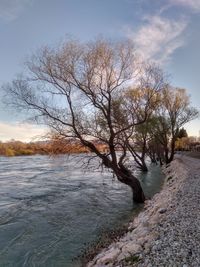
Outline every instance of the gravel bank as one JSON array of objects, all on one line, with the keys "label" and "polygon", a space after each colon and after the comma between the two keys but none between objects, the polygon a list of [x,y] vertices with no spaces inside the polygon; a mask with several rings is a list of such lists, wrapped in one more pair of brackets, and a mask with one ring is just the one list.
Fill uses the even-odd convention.
[{"label": "gravel bank", "polygon": [[145,267],[200,267],[200,160],[184,156],[177,156],[175,160],[171,163],[169,167],[165,169],[166,177],[165,183],[161,192],[157,194],[150,200],[146,201],[145,206],[145,210],[139,214],[129,226],[129,230],[127,234],[104,250],[94,258],[92,262],[88,263],[88,267],[96,266],[97,267],[126,267],[130,266]]}]

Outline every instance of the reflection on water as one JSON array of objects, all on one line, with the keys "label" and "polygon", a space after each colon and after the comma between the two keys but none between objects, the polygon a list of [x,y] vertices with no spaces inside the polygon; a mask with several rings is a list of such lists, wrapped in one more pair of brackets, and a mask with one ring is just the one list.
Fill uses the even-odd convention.
[{"label": "reflection on water", "polygon": [[[102,174],[100,170],[82,171],[80,166],[76,162],[81,160],[81,156],[75,159],[66,157],[50,158],[46,156],[29,156],[31,157],[0,158],[0,266],[12,267],[31,266],[65,267],[76,266],[70,260],[75,256],[90,242],[97,239],[103,229],[110,229],[119,222],[123,222],[127,221],[134,209],[132,202],[131,191],[126,186],[119,183],[113,179],[111,173],[106,173]],[[145,192],[149,197],[159,190],[162,180],[159,168],[154,166],[148,174],[139,176]]]}]

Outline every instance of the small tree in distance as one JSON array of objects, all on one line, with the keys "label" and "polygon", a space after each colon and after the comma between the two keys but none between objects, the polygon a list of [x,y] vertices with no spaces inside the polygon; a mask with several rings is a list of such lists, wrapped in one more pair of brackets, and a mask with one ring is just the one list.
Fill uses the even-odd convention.
[{"label": "small tree in distance", "polygon": [[[158,107],[155,111],[155,128],[152,134],[157,142],[161,147],[163,151],[164,156],[164,160],[166,164],[170,163],[174,159],[175,149],[175,143],[180,134],[187,135],[183,127],[187,123],[195,119],[199,115],[197,109],[190,106],[190,99],[185,89],[179,88],[175,88],[168,85],[160,92],[160,103]],[[161,151],[160,147],[158,151]]]},{"label": "small tree in distance", "polygon": [[186,129],[182,128],[178,131],[177,138],[181,138],[188,137],[188,135]]}]

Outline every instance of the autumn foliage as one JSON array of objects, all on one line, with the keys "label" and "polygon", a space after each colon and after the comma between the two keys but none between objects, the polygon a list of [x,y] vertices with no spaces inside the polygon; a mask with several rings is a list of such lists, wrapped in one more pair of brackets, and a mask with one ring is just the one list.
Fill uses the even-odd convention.
[{"label": "autumn foliage", "polygon": [[[42,141],[26,143],[19,141],[12,140],[7,142],[0,142],[0,156],[20,156],[37,155],[35,154],[44,155],[57,155],[61,154],[80,153],[87,153],[91,151],[86,147],[84,147],[81,143],[74,139],[65,140],[54,138],[54,139],[47,141]],[[102,151],[106,151],[106,146],[96,141],[94,141],[95,146],[99,148]]]}]

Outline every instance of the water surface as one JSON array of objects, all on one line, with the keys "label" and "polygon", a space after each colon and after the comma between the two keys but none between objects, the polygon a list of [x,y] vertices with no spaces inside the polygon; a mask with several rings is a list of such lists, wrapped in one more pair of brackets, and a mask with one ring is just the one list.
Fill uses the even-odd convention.
[{"label": "water surface", "polygon": [[[0,266],[13,267],[31,266],[38,267],[63,267],[61,266],[71,267],[77,265],[71,261],[87,244],[96,240],[103,230],[109,230],[123,222],[127,222],[137,206],[132,204],[132,195],[129,188],[113,179],[111,173],[107,172],[102,173],[99,169],[90,169],[83,171],[80,164],[82,157],[81,155],[75,158],[71,157],[65,157],[51,158],[44,156],[15,157],[11,158],[0,157]],[[161,175],[159,167],[154,166],[150,168],[150,172],[144,175],[138,174],[146,195],[150,196],[159,191],[163,176]]]}]

